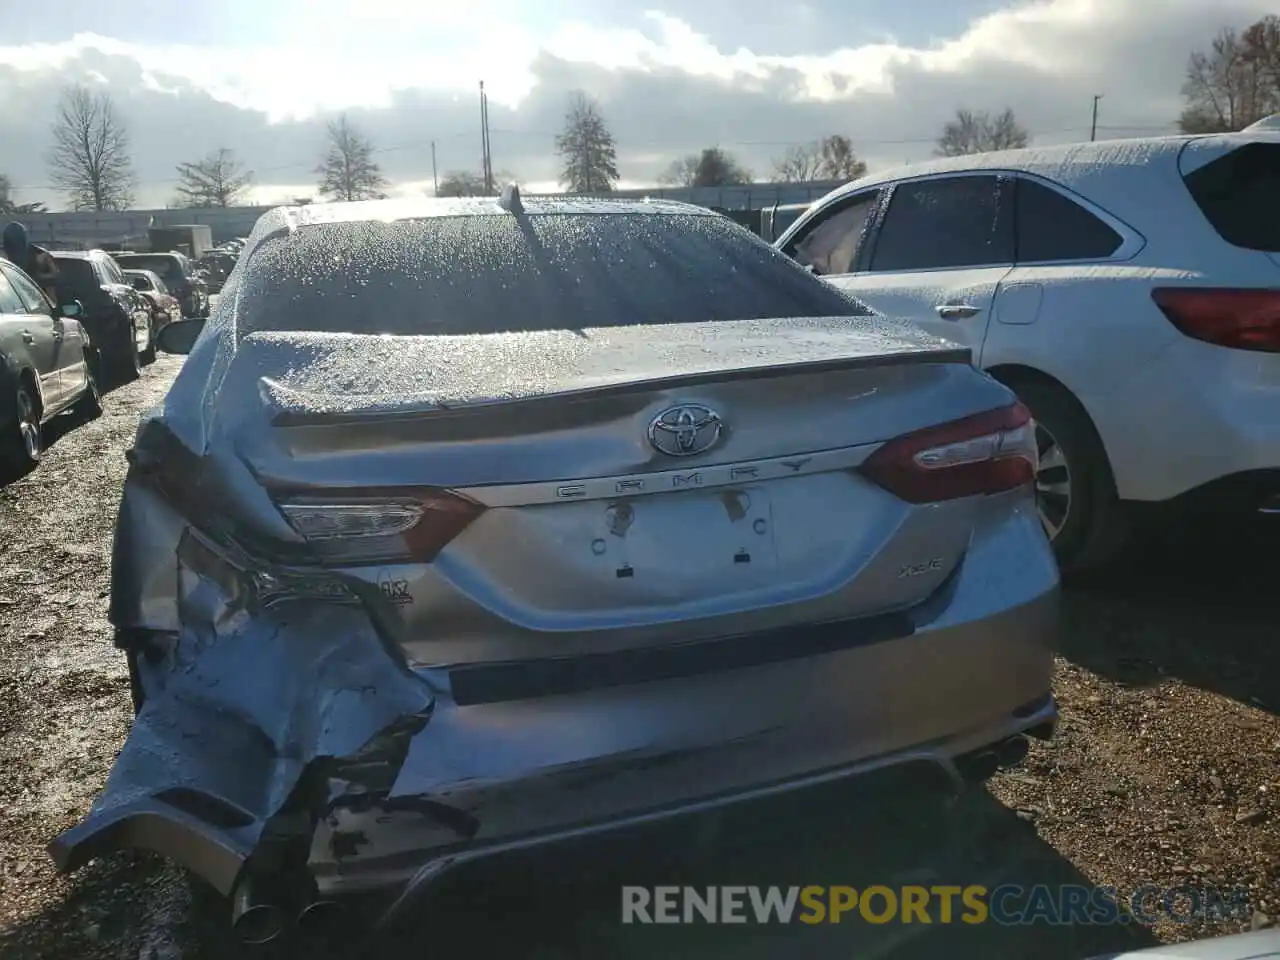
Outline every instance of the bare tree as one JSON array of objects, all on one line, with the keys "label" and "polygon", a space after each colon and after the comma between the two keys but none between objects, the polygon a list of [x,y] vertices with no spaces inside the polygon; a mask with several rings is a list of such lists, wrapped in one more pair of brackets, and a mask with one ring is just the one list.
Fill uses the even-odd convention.
[{"label": "bare tree", "polygon": [[1025,147],[1030,139],[1027,131],[1018,123],[1012,110],[1006,107],[1002,112],[994,116],[986,112],[975,112],[964,109],[957,110],[956,118],[945,125],[937,143],[936,154],[940,156],[958,156]]},{"label": "bare tree", "polygon": [[221,148],[211,152],[199,161],[179,163],[177,167],[179,182],[177,189],[181,206],[192,208],[223,208],[235,206],[252,182],[252,172],[244,169],[231,149]]},{"label": "bare tree", "polygon": [[73,210],[126,210],[133,201],[133,177],[128,131],[116,111],[112,98],[105,91],[94,93],[82,85],[75,85],[63,90],[52,129],[53,145],[47,156],[51,182],[68,196]]},{"label": "bare tree", "polygon": [[733,185],[751,183],[752,173],[741,165],[731,153],[719,147],[711,147],[703,149],[700,154],[687,156],[673,163],[664,176],[664,182],[679,186],[698,187]]},{"label": "bare tree", "polygon": [[751,182],[752,174],[729,152],[719,147],[705,148],[699,157],[693,187],[701,187],[746,184]]},{"label": "bare tree", "polygon": [[822,165],[819,141],[791,146],[782,157],[775,161],[772,182],[805,182],[817,179]]},{"label": "bare tree", "polygon": [[1222,132],[1239,130],[1280,109],[1280,17],[1270,15],[1252,25],[1241,34],[1230,28],[1224,28],[1211,43],[1208,51],[1195,51],[1189,56],[1186,78],[1182,90],[1186,105],[1178,121],[1182,131],[1188,133]]},{"label": "bare tree", "polygon": [[690,154],[674,160],[658,178],[660,184],[677,187],[693,187],[696,176],[699,160],[699,154]]},{"label": "bare tree", "polygon": [[486,196],[486,190],[484,174],[467,171],[451,171],[445,173],[440,179],[435,195],[439,197],[465,197]]},{"label": "bare tree", "polygon": [[850,139],[842,135],[831,135],[815,141],[790,148],[784,156],[775,163],[774,182],[801,182],[819,179],[856,179],[866,173],[866,164],[857,157]]},{"label": "bare tree", "polygon": [[320,175],[319,191],[323,196],[342,201],[376,199],[385,196],[383,189],[388,183],[373,157],[374,150],[370,141],[351,126],[344,114],[327,125],[328,148],[322,161],[315,172]]},{"label": "bare tree", "polygon": [[507,170],[498,171],[492,175],[492,190],[486,193],[484,174],[478,172],[457,170],[445,173],[439,180],[435,196],[444,198],[455,197],[470,197],[499,196],[506,184],[517,182],[519,178]]},{"label": "bare tree", "polygon": [[607,127],[596,102],[581,92],[575,92],[572,96],[562,132],[556,138],[555,145],[563,163],[560,182],[569,192],[586,194],[611,192],[619,179],[615,141]]},{"label": "bare tree", "polygon": [[826,137],[820,142],[819,151],[821,162],[818,174],[823,178],[852,180],[864,176],[867,171],[867,164],[857,157],[850,138],[839,134]]}]

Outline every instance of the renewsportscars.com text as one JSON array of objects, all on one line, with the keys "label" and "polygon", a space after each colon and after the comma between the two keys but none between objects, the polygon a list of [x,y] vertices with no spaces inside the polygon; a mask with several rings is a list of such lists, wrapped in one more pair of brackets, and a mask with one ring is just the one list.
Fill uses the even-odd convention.
[{"label": "renewsportscars.com text", "polygon": [[788,887],[728,886],[698,888],[671,886],[623,886],[622,891],[622,922],[648,924],[785,924],[797,922],[811,925],[842,922],[887,923],[1101,925],[1136,923],[1150,925],[1165,919],[1178,923],[1249,918],[1253,912],[1244,891],[1186,886],[1167,888],[1148,884],[1126,892],[1113,887],[1074,885],[1003,885],[992,888],[980,885],[886,886],[875,885],[866,887],[809,885]]}]

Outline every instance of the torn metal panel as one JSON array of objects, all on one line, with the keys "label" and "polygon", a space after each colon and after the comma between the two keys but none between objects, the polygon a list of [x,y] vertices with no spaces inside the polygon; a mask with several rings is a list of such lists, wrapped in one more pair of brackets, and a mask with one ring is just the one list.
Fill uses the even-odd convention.
[{"label": "torn metal panel", "polygon": [[223,893],[229,893],[239,870],[256,846],[268,819],[278,812],[309,763],[319,758],[351,756],[399,718],[429,712],[434,698],[426,685],[389,657],[363,610],[322,604],[289,603],[241,621],[221,635],[184,628],[178,648],[199,647],[198,656],[180,657],[162,689],[150,694],[97,802],[85,820],[53,841],[51,852],[61,870],[72,870],[96,856],[124,846],[157,850],[198,872]]}]

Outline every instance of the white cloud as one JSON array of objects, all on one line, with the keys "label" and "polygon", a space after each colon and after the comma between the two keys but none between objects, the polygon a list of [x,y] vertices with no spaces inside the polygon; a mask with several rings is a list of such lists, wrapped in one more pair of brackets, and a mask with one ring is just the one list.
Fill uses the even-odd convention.
[{"label": "white cloud", "polygon": [[[216,147],[231,146],[257,172],[257,196],[281,197],[310,192],[309,178],[321,148],[323,121],[344,109],[375,141],[384,170],[406,190],[431,184],[431,141],[436,143],[439,171],[479,168],[477,81],[483,77],[490,95],[495,165],[542,187],[557,176],[552,144],[569,90],[583,88],[598,99],[619,143],[620,166],[628,182],[650,182],[675,155],[719,143],[763,175],[787,144],[845,131],[874,166],[926,156],[940,124],[959,106],[991,110],[1011,105],[1041,143],[1086,136],[1093,93],[1106,94],[1101,123],[1107,135],[1168,130],[1180,107],[1179,92],[1188,51],[1207,42],[1222,24],[1243,25],[1270,11],[1268,0],[1049,0],[1022,2],[975,19],[960,34],[921,46],[888,41],[788,55],[726,44],[691,28],[675,5],[630,16],[626,22],[533,22],[514,0],[488,4],[483,18],[466,8],[388,0],[375,6],[352,0],[277,0],[236,44],[155,43],[84,33],[60,41],[0,47],[0,142],[37,144],[27,153],[11,151],[5,161],[24,199],[49,199],[42,155],[57,88],[71,78],[109,83],[133,134],[142,199],[160,203],[173,193],[173,165]],[[831,36],[853,35],[857,15],[837,0],[810,0],[802,15]]]}]

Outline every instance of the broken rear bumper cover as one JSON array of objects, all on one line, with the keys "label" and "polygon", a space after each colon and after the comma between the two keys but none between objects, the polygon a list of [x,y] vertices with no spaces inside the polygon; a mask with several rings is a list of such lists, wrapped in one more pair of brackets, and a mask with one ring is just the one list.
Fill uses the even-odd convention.
[{"label": "broken rear bumper cover", "polygon": [[[1002,584],[1003,611],[995,615],[978,545],[940,597],[912,611],[811,628],[763,642],[751,636],[651,652],[625,665],[572,663],[411,671],[387,645],[363,608],[315,602],[284,604],[204,633],[185,627],[162,690],[148,696],[102,794],[85,821],[55,839],[50,850],[60,869],[71,870],[113,849],[144,848],[169,856],[229,895],[244,877],[289,861],[305,864],[303,881],[324,898],[374,891],[415,899],[446,869],[477,858],[637,825],[894,767],[930,764],[958,782],[956,759],[1025,731],[1047,736],[1058,716],[1049,691],[1058,622],[1056,571],[1029,565]],[[263,857],[283,836],[299,857]]]}]

